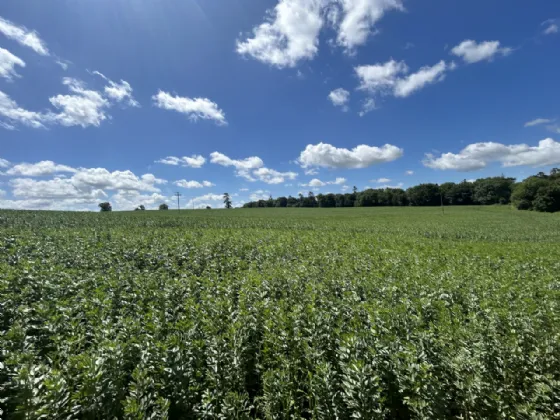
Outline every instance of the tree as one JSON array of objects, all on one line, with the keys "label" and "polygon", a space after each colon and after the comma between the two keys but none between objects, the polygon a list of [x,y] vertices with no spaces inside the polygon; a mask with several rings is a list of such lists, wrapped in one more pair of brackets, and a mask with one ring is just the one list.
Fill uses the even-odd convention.
[{"label": "tree", "polygon": [[287,207],[288,203],[288,199],[285,197],[279,197],[276,199],[275,206],[278,207]]},{"label": "tree", "polygon": [[159,205],[159,210],[168,210],[169,208],[167,204],[165,203],[163,203]]},{"label": "tree", "polygon": [[475,202],[486,205],[491,204],[506,204],[510,203],[512,191],[515,182],[515,178],[507,178],[502,176],[500,177],[490,177],[476,180],[474,184],[474,193],[473,197]]},{"label": "tree", "polygon": [[143,205],[141,205],[134,210],[136,211],[143,211],[145,210],[145,206]]},{"label": "tree", "polygon": [[104,202],[97,205],[100,207],[100,211],[103,212],[108,212],[112,211],[112,207],[110,203],[108,202]]},{"label": "tree", "polygon": [[231,201],[229,193],[224,193],[223,198],[223,202],[226,209],[231,209],[232,207],[232,201]]},{"label": "tree", "polygon": [[211,210],[211,206],[206,206],[207,211],[208,210]]},{"label": "tree", "polygon": [[437,184],[425,183],[427,184],[421,184],[407,189],[406,193],[409,201],[411,205],[416,206],[437,206],[441,204],[441,199],[439,187]]}]

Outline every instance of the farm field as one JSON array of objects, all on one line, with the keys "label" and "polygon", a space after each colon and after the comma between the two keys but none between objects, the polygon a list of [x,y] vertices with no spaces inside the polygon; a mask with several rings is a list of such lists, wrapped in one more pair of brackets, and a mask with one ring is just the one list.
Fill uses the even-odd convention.
[{"label": "farm field", "polygon": [[560,215],[517,211],[504,206],[438,208],[254,209],[88,213],[0,211],[0,406],[2,419],[75,418],[266,419],[559,418],[560,410]]}]

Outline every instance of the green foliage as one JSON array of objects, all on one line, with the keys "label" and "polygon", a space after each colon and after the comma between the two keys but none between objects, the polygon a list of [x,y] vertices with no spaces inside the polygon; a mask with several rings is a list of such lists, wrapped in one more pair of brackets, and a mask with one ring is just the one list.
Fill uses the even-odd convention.
[{"label": "green foliage", "polygon": [[110,203],[108,202],[102,202],[104,203],[99,203],[99,207],[101,212],[108,212],[112,211],[112,207]]},{"label": "green foliage", "polygon": [[223,198],[224,207],[227,209],[231,209],[232,207],[232,202],[229,193],[224,193]]},{"label": "green foliage", "polygon": [[159,210],[168,210],[169,208],[169,206],[165,203],[163,203],[159,205]]},{"label": "green foliage", "polygon": [[535,176],[530,177],[515,186],[512,195],[512,203],[517,209],[524,210],[534,210],[542,212],[555,212],[560,211],[560,172],[556,167],[547,175],[541,172]]},{"label": "green foliage", "polygon": [[331,209],[265,208],[261,210],[158,212],[95,213],[0,211],[0,404],[3,419],[195,419],[337,419],[490,418],[551,419],[560,417],[560,214],[512,211],[509,207],[457,206],[441,211],[428,207]]}]

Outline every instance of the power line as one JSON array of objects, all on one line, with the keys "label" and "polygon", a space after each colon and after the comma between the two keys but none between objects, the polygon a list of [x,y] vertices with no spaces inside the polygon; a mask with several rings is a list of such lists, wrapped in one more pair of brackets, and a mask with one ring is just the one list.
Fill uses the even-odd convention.
[{"label": "power line", "polygon": [[177,198],[177,209],[180,210],[180,198],[182,195],[181,193],[177,192],[174,194]]}]

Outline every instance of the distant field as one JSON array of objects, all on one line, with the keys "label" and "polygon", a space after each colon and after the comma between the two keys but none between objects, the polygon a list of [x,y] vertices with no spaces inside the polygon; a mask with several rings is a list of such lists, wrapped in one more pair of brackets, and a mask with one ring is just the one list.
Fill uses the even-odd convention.
[{"label": "distant field", "polygon": [[0,400],[1,418],[252,418],[289,419],[482,418],[557,418],[560,414],[560,214],[526,212],[495,206],[433,208],[255,209],[84,213],[0,211]]}]

